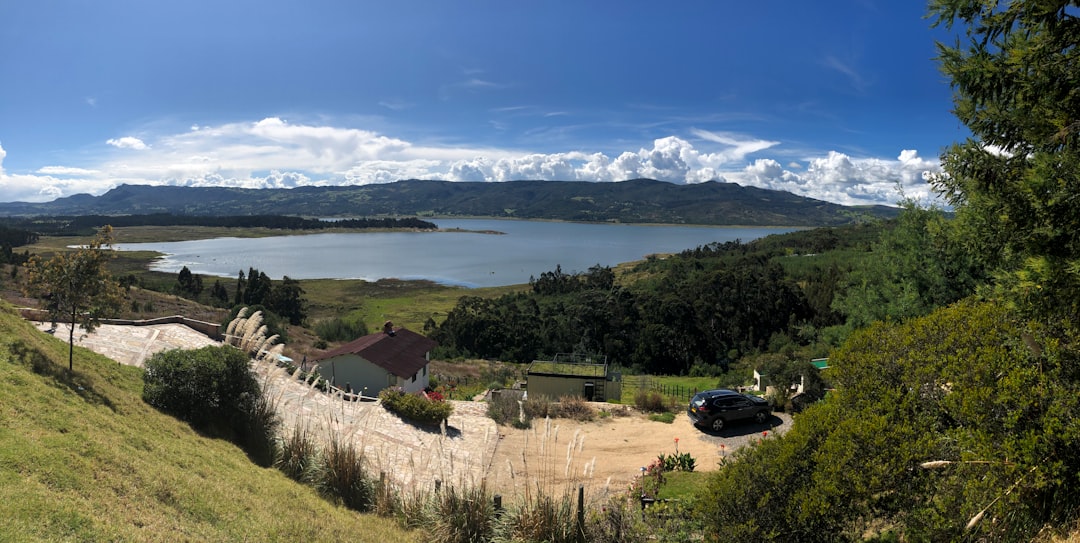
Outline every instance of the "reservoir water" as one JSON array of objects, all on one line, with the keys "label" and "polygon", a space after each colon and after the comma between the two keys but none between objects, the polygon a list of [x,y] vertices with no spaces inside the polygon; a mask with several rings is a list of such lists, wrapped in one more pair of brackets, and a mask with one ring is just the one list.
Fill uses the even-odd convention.
[{"label": "reservoir water", "polygon": [[[197,274],[232,277],[253,267],[273,278],[314,279],[318,278],[375,280],[386,278],[433,281],[444,284],[477,287],[522,284],[559,265],[565,273],[582,272],[595,265],[609,266],[642,259],[650,254],[678,252],[714,242],[748,241],[771,234],[789,232],[793,228],[731,228],[727,227],[596,224],[504,220],[458,219],[433,221],[442,229],[463,229],[471,232],[404,232],[330,233],[258,238],[222,238],[176,242],[125,244],[117,249],[158,251],[167,255],[151,264],[154,270],[175,273],[185,266]],[[473,231],[498,231],[504,234],[477,233]]]}]

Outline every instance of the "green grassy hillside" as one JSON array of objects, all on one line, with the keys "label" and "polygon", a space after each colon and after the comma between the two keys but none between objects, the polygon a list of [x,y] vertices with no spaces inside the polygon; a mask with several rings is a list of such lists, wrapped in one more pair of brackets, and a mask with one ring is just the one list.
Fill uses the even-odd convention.
[{"label": "green grassy hillside", "polygon": [[156,411],[141,401],[141,369],[120,365],[86,350],[76,349],[74,376],[66,376],[66,343],[41,333],[17,316],[6,303],[0,306],[0,519],[0,541],[381,541],[413,541],[416,535],[399,530],[392,520],[355,513],[328,503],[308,487],[292,482],[276,470],[256,467],[234,444],[201,436],[185,424]]}]

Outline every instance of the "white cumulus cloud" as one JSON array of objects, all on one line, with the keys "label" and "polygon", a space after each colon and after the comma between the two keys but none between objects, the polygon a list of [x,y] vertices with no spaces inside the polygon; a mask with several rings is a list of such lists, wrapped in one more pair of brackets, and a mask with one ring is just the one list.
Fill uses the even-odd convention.
[{"label": "white cumulus cloud", "polygon": [[108,144],[120,148],[126,149],[143,150],[147,149],[148,147],[141,139],[130,136],[125,136],[125,137],[109,139],[105,142]]},{"label": "white cumulus cloud", "polygon": [[658,138],[638,148],[609,153],[586,150],[540,153],[491,147],[436,145],[410,141],[361,128],[291,122],[279,117],[269,117],[256,121],[212,125],[198,124],[178,133],[111,139],[105,143],[118,149],[140,151],[104,153],[98,163],[78,165],[51,164],[21,175],[3,171],[4,150],[0,149],[0,200],[44,201],[83,192],[98,194],[122,183],[134,184],[268,188],[383,183],[412,178],[494,182],[521,180],[550,180],[616,182],[640,177],[684,184],[718,180],[777,190],[844,204],[895,203],[902,195],[923,199],[931,193],[924,176],[940,169],[937,160],[925,159],[913,150],[901,150],[896,158],[854,157],[835,151],[794,158],[779,142],[743,134],[695,129],[683,134]]}]

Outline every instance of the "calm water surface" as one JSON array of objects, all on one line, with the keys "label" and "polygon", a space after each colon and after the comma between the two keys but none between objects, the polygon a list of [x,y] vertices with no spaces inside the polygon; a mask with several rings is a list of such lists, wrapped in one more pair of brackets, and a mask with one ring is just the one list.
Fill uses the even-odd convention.
[{"label": "calm water surface", "polygon": [[176,273],[185,265],[195,274],[233,277],[252,266],[273,278],[315,279],[321,278],[377,280],[381,278],[424,279],[446,284],[479,287],[521,284],[560,265],[565,273],[584,271],[595,265],[609,266],[641,259],[650,254],[677,252],[713,242],[740,240],[744,242],[771,234],[789,232],[792,228],[733,228],[685,226],[650,226],[522,221],[454,219],[433,221],[443,229],[493,230],[505,233],[498,235],[464,232],[429,232],[332,233],[248,239],[228,238],[161,243],[124,244],[119,250],[150,250],[167,254],[151,266],[154,270]]}]

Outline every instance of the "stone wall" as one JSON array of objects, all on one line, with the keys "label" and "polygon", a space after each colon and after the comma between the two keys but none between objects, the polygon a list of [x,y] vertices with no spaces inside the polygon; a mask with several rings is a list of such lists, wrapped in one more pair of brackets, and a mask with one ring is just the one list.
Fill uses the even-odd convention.
[{"label": "stone wall", "polygon": [[[221,325],[217,323],[211,323],[188,318],[180,315],[141,320],[123,319],[100,319],[101,324],[136,326],[144,326],[164,324],[181,324],[204,334],[210,338],[218,341],[222,340]],[[33,308],[20,308],[19,312],[24,319],[41,322],[47,322],[51,320],[47,311]]]}]

